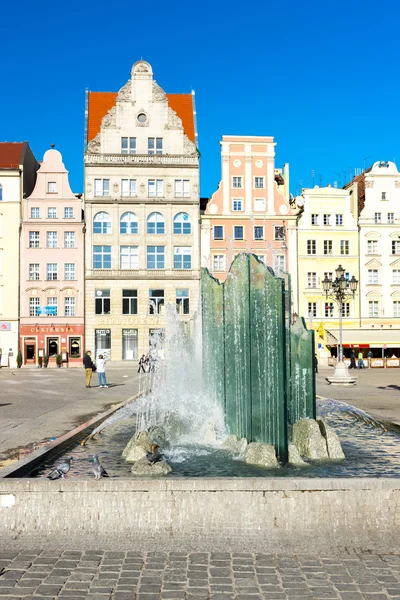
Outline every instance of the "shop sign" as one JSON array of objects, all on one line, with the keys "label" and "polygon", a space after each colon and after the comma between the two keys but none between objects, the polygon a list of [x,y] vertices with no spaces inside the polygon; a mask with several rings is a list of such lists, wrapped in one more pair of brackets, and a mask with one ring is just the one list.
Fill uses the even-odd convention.
[{"label": "shop sign", "polygon": [[129,325],[134,325],[138,326],[141,325],[158,326],[162,324],[161,316],[144,316],[142,317],[136,316],[132,317],[113,318],[107,317],[99,318],[97,322],[99,326],[100,325],[108,326],[113,325],[120,325],[124,326]]},{"label": "shop sign", "polygon": [[0,322],[0,331],[10,331],[11,329],[11,322]]},{"label": "shop sign", "polygon": [[384,360],[382,359],[371,359],[371,363],[370,364],[371,368],[383,368],[384,366]]},{"label": "shop sign", "polygon": [[400,360],[398,359],[387,359],[386,362],[386,366],[389,368],[399,367],[400,365]]}]

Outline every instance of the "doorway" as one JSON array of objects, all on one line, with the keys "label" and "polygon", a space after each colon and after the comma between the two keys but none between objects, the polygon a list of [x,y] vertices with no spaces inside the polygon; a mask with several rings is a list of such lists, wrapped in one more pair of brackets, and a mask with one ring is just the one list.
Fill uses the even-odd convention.
[{"label": "doorway", "polygon": [[36,362],[36,339],[34,338],[29,338],[25,339],[25,348],[24,357],[25,359],[24,364],[35,364]]}]

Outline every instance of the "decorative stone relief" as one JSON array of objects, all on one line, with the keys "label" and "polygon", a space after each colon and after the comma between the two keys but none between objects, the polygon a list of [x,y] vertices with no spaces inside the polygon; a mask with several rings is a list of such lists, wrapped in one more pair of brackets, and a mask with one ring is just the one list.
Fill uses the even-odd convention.
[{"label": "decorative stone relief", "polygon": [[102,127],[108,128],[109,127],[116,127],[116,106],[113,106],[103,118],[102,121]]},{"label": "decorative stone relief", "polygon": [[148,65],[145,63],[140,63],[138,64],[137,64],[134,70],[135,72],[142,73],[148,73],[149,71]]},{"label": "decorative stone relief", "polygon": [[233,166],[237,168],[241,166],[241,161],[239,159],[235,159],[233,162]]},{"label": "decorative stone relief", "polygon": [[97,134],[95,138],[89,142],[87,148],[88,152],[93,153],[99,153],[101,148],[100,134]]},{"label": "decorative stone relief", "polygon": [[86,188],[87,191],[90,192],[92,191],[92,185],[91,183],[87,183]]},{"label": "decorative stone relief", "polygon": [[169,192],[169,195],[172,191],[172,186],[169,182],[166,187],[167,191],[168,194]]},{"label": "decorative stone relief", "polygon": [[154,103],[155,102],[162,102],[167,100],[165,91],[154,81],[153,82],[153,87],[152,85],[153,91],[152,95]]},{"label": "decorative stone relief", "polygon": [[116,181],[113,185],[113,188],[114,192],[118,192],[119,188],[119,186],[117,182]]},{"label": "decorative stone relief", "polygon": [[[149,115],[146,110],[142,109],[141,108],[138,112],[136,119],[136,126],[141,127],[148,127],[150,123],[150,120]],[[144,120],[143,115],[145,115],[145,119]]]},{"label": "decorative stone relief", "polygon": [[395,188],[400,188],[400,180],[396,180],[395,183]]},{"label": "decorative stone relief", "polygon": [[132,100],[132,86],[131,79],[129,79],[125,85],[119,90],[117,98],[117,101],[122,102],[124,102]]},{"label": "decorative stone relief", "polygon": [[245,159],[245,163],[247,163],[247,164],[252,162],[252,157],[250,156],[246,156]]},{"label": "decorative stone relief", "polygon": [[165,129],[178,130],[176,129],[182,130],[183,128],[182,121],[178,115],[169,107],[168,108],[168,121],[166,125],[165,124]]},{"label": "decorative stone relief", "polygon": [[185,135],[184,136],[184,154],[195,154],[196,152],[196,147],[194,143]]},{"label": "decorative stone relief", "polygon": [[261,168],[263,165],[263,161],[259,159],[260,160],[256,160],[255,165],[257,168]]},{"label": "decorative stone relief", "polygon": [[198,191],[198,186],[199,185],[195,184],[193,186],[193,192],[196,194]]},{"label": "decorative stone relief", "polygon": [[141,193],[145,193],[146,189],[146,187],[144,183],[140,184],[140,189]]}]

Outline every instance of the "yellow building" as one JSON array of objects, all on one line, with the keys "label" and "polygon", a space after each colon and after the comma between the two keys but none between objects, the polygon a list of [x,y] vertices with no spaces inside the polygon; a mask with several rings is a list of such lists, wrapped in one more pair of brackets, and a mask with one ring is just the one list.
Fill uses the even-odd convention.
[{"label": "yellow building", "polygon": [[[298,303],[300,316],[304,316],[308,324],[316,330],[316,340],[318,344],[318,355],[320,359],[327,359],[329,353],[326,349],[326,344],[333,345],[335,339],[329,334],[331,330],[335,331],[335,337],[339,328],[339,308],[331,298],[326,299],[322,284],[323,278],[335,279],[335,269],[341,264],[345,271],[345,277],[349,280],[354,275],[359,281],[359,238],[357,220],[357,199],[346,190],[329,187],[304,189],[301,196],[297,198],[297,204],[304,209],[298,221]],[[359,299],[357,291],[354,299],[350,296],[343,305],[342,310],[343,329],[359,328]]]}]

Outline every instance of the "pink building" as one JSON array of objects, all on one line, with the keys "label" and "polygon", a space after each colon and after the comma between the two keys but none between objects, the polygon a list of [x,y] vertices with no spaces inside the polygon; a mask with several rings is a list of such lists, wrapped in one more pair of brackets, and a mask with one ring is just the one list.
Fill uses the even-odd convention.
[{"label": "pink building", "polygon": [[296,260],[296,215],[292,213],[289,198],[289,169],[287,164],[282,169],[275,169],[275,145],[273,137],[245,136],[223,136],[221,144],[222,178],[218,188],[209,201],[202,219],[202,265],[207,266],[214,275],[222,281],[226,278],[227,272],[234,257],[241,252],[252,252],[277,271],[289,271],[292,275],[292,286],[296,286],[297,273]]},{"label": "pink building", "polygon": [[72,365],[81,366],[84,347],[84,227],[81,199],[74,195],[69,185],[68,172],[64,166],[60,152],[52,149],[46,152],[42,163],[37,173],[36,185],[31,195],[24,200],[21,239],[20,288],[20,345],[24,364],[37,364],[40,356],[49,355],[49,366],[54,365],[58,353]]}]

